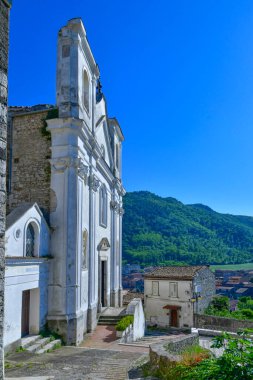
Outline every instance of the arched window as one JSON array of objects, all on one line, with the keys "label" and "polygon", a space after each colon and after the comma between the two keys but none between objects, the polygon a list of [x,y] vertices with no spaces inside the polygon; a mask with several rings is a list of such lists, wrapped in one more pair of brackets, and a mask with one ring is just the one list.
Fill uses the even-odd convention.
[{"label": "arched window", "polygon": [[32,223],[30,223],[27,228],[26,233],[26,257],[34,257],[35,255],[35,232]]},{"label": "arched window", "polygon": [[104,227],[108,226],[107,225],[107,193],[105,185],[100,188],[99,194],[100,200],[99,205],[100,211],[99,209],[100,218],[99,216],[100,221],[100,225]]},{"label": "arched window", "polygon": [[89,78],[86,70],[84,70],[83,73],[83,104],[87,112],[89,112],[89,92],[90,87]]}]

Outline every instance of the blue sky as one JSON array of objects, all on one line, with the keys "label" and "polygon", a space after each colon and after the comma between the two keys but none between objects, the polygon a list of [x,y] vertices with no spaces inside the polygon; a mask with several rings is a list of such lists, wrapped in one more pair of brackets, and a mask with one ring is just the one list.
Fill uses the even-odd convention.
[{"label": "blue sky", "polygon": [[99,0],[95,2],[83,0],[14,0],[11,17],[9,87],[9,105],[29,105],[41,103],[55,103],[56,43],[58,30],[70,18],[81,17],[87,30],[88,39],[101,72],[101,79],[110,115],[118,118],[125,136],[123,156],[124,182],[127,191],[148,190],[163,196],[172,196],[185,203],[203,203],[220,212],[253,215],[253,0],[179,0],[175,1],[169,0]]}]

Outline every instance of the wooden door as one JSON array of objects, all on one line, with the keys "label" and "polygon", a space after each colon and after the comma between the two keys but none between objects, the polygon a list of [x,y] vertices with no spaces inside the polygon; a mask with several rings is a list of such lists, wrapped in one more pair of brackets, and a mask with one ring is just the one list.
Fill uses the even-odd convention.
[{"label": "wooden door", "polygon": [[171,326],[174,327],[178,327],[178,311],[176,310],[171,310],[170,323]]},{"label": "wooden door", "polygon": [[21,335],[22,337],[29,334],[29,323],[30,305],[30,290],[25,290],[27,291],[23,291],[22,296],[22,311],[21,330]]}]

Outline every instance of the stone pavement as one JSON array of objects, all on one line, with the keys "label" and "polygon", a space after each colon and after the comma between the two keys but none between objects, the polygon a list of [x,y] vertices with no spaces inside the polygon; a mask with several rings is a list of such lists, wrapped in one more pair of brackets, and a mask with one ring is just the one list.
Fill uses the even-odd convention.
[{"label": "stone pavement", "polygon": [[123,380],[128,379],[127,373],[132,364],[143,356],[147,356],[148,348],[144,347],[127,346],[119,345],[117,341],[115,329],[113,326],[97,326],[96,330],[92,333],[87,335],[85,340],[80,347],[66,346],[47,354],[37,355],[26,352],[13,353],[6,358],[7,365],[6,372],[6,379],[23,376],[32,377],[31,380],[37,376],[49,376],[56,380],[105,380],[109,379],[114,380]]},{"label": "stone pavement", "polygon": [[111,326],[99,325],[93,333],[87,334],[86,339],[81,343],[80,347],[101,349],[116,350],[126,352],[134,352],[139,353],[148,354],[149,350],[148,347],[142,347],[126,345],[122,345],[118,343],[116,335],[115,327]]},{"label": "stone pavement", "polygon": [[55,380],[104,380],[108,379],[115,380],[124,380],[128,378],[127,373],[132,363],[142,355],[141,353],[109,350],[88,349],[75,347],[63,347],[55,351],[40,356],[24,352],[16,353],[8,357],[8,362],[11,367],[6,369],[6,378],[21,377],[27,377],[50,376]]}]

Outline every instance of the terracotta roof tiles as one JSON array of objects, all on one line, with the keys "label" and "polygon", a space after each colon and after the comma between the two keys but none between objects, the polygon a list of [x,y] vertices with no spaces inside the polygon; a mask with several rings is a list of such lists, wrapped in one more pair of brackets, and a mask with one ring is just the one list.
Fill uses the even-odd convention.
[{"label": "terracotta roof tiles", "polygon": [[146,279],[158,278],[163,279],[186,280],[192,280],[197,272],[203,269],[208,269],[208,266],[168,266],[164,267],[159,267],[150,272],[145,274],[144,277]]}]

